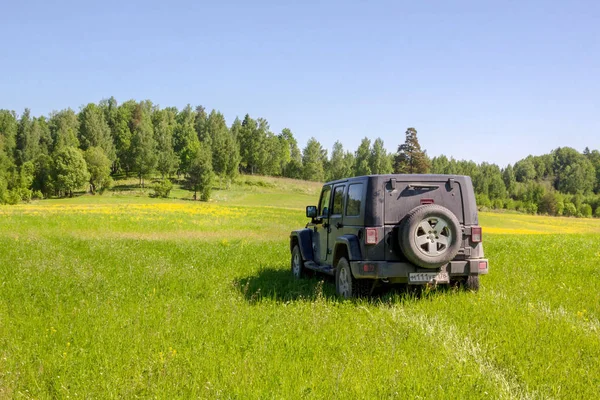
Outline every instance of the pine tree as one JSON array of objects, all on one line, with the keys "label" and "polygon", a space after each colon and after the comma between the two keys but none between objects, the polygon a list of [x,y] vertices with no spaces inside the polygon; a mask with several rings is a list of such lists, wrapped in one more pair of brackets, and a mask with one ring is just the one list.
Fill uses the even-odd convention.
[{"label": "pine tree", "polygon": [[430,161],[427,156],[425,151],[422,150],[418,141],[416,128],[408,128],[406,132],[406,138],[404,144],[399,145],[397,154],[395,158],[394,169],[394,173],[428,173],[430,168]]}]

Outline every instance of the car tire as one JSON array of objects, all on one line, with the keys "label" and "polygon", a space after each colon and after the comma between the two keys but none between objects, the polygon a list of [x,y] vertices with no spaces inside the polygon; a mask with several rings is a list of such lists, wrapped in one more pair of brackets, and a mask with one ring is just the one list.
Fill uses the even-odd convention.
[{"label": "car tire", "polygon": [[415,265],[425,268],[437,268],[451,261],[457,254],[460,248],[462,239],[462,231],[460,223],[454,214],[446,208],[436,204],[420,205],[410,211],[400,225],[399,245],[406,258]]},{"label": "car tire", "polygon": [[306,270],[304,266],[304,262],[298,245],[295,245],[292,250],[291,263],[291,267],[292,275],[297,279],[303,278],[306,274]]},{"label": "car tire", "polygon": [[480,282],[479,275],[469,275],[464,282],[465,288],[468,290],[474,291],[478,291],[480,287]]},{"label": "car tire", "polygon": [[373,281],[369,279],[355,279],[353,275],[349,264],[346,258],[342,257],[337,264],[335,273],[336,293],[339,296],[343,298],[366,297],[370,295],[373,284]]}]

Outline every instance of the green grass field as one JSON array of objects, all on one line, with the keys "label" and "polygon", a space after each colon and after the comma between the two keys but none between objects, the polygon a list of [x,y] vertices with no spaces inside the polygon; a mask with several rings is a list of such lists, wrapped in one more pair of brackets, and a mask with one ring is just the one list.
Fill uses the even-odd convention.
[{"label": "green grass field", "polygon": [[[514,214],[480,214],[486,253],[492,266],[478,293],[452,290],[434,290],[415,295],[399,290],[384,291],[371,300],[343,301],[335,297],[332,280],[321,277],[295,282],[289,271],[288,231],[305,225],[304,206],[317,203],[319,184],[249,177],[229,190],[214,191],[214,202],[202,203],[179,199],[150,199],[143,193],[117,189],[113,193],[0,207],[0,398],[316,398],[451,398],[598,398],[600,394],[600,221],[536,217]],[[174,196],[189,199],[191,194],[178,189]]]}]

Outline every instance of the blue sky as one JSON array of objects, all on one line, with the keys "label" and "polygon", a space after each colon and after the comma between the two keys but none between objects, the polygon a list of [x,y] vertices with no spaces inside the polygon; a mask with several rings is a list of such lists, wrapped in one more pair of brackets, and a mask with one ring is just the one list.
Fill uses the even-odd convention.
[{"label": "blue sky", "polygon": [[445,154],[460,159],[494,162],[503,166],[531,154],[542,154],[560,146],[600,148],[600,1],[296,1],[199,1],[147,2],[121,1],[86,2],[42,1],[0,2],[0,35],[3,39],[0,63],[0,107],[21,111],[28,106],[36,116],[67,107],[78,109],[83,104],[114,96],[120,101],[149,99],[162,106],[202,105],[222,111],[229,123],[237,116],[265,117],[275,133],[288,126],[302,145],[313,135],[329,150],[337,139],[353,152],[363,137],[381,137],[391,152],[403,141],[406,127],[415,126],[420,142],[430,156]]}]

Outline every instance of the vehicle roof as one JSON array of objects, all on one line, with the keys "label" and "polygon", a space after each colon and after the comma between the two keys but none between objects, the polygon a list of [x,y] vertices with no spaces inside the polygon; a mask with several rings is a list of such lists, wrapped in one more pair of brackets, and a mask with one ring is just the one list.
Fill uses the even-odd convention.
[{"label": "vehicle roof", "polygon": [[469,179],[470,181],[470,177],[464,175],[444,174],[382,174],[380,175],[366,175],[354,177],[345,178],[324,183],[326,185],[346,182],[353,181],[362,181],[374,178],[379,178],[377,179],[386,178],[390,179],[395,178],[399,180],[407,181],[428,182],[433,181],[448,180],[449,178],[453,178],[458,180]]}]

